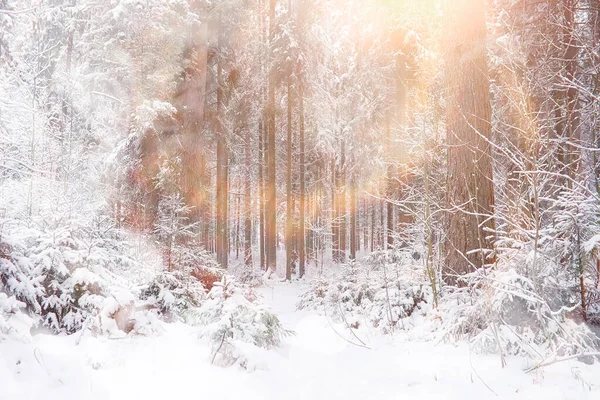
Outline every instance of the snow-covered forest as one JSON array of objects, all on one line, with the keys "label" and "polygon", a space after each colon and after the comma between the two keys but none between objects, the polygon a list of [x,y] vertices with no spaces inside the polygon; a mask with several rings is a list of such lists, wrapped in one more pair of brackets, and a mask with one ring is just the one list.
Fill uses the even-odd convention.
[{"label": "snow-covered forest", "polygon": [[207,397],[213,399],[347,399],[450,398],[597,399],[600,389],[600,0],[0,0],[0,399],[153,399]]}]

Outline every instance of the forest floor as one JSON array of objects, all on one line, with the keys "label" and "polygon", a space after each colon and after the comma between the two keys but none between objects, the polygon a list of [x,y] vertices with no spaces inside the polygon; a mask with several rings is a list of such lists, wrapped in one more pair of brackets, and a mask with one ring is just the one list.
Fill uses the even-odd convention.
[{"label": "forest floor", "polygon": [[[280,317],[286,327],[294,330],[296,334],[285,339],[281,348],[269,351],[252,347],[245,352],[249,360],[247,370],[237,366],[227,368],[211,365],[211,352],[205,342],[198,340],[195,328],[180,323],[164,324],[164,332],[158,336],[117,339],[72,336],[35,335],[32,342],[26,344],[7,341],[0,343],[0,400],[47,399],[190,399],[194,398],[223,399],[435,399],[477,399],[498,398],[541,399],[598,399],[600,395],[600,364],[588,365],[575,361],[567,361],[528,373],[523,372],[532,362],[521,358],[507,357],[507,366],[502,368],[499,356],[473,354],[466,343],[455,345],[415,340],[402,332],[386,337],[360,330],[353,336],[343,325],[331,323],[326,316],[311,311],[296,311],[295,306],[303,284],[270,281],[266,286],[259,289],[265,300]],[[369,349],[354,345],[361,339]]]}]

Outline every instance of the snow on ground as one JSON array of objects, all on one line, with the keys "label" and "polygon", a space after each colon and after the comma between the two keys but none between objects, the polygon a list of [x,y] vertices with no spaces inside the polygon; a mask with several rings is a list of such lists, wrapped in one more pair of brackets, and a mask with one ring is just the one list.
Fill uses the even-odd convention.
[{"label": "snow on ground", "polygon": [[390,338],[359,330],[356,335],[371,349],[362,348],[348,342],[359,343],[342,325],[330,323],[326,316],[295,310],[295,304],[302,288],[300,283],[271,282],[259,290],[287,327],[295,330],[296,335],[285,339],[284,347],[274,350],[250,349],[249,371],[239,367],[223,368],[210,364],[211,352],[205,343],[197,339],[196,329],[182,324],[165,324],[163,335],[151,337],[131,337],[120,339],[82,337],[78,345],[79,333],[68,337],[39,334],[28,344],[5,341],[0,344],[0,399],[128,399],[206,398],[219,399],[461,399],[513,398],[524,399],[597,399],[600,394],[600,364],[588,365],[575,361],[568,361],[526,374],[523,370],[530,362],[517,358],[507,358],[507,367],[501,368],[499,356],[472,355],[467,344],[454,345],[409,341],[401,332]]}]

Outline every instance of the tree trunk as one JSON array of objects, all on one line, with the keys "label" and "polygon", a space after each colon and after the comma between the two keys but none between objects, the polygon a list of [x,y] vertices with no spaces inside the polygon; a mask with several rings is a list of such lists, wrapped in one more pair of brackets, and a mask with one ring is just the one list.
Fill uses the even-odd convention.
[{"label": "tree trunk", "polygon": [[[385,180],[386,184],[386,217],[387,225],[385,231],[387,248],[391,249],[393,245],[394,211],[392,200],[394,193],[394,183],[393,179],[394,173],[393,163],[392,159],[388,159],[388,163]],[[389,148],[392,146],[391,133],[390,120],[388,117],[387,126],[387,132],[386,137]]]},{"label": "tree trunk", "polygon": [[[227,268],[228,264],[228,251],[229,245],[228,230],[228,153],[225,133],[222,121],[223,119],[223,91],[222,63],[220,54],[217,64],[217,119],[216,123],[217,131],[217,163],[216,198],[216,220],[217,225],[216,244],[217,261],[223,268]],[[221,47],[221,29],[221,17],[219,14],[219,21],[218,46]]]},{"label": "tree trunk", "polygon": [[[267,172],[266,195],[267,199],[266,210],[266,261],[267,267],[271,272],[275,272],[276,268],[277,233],[276,218],[277,205],[276,204],[276,152],[275,97],[275,79],[274,70],[270,74],[268,86],[268,129],[267,152]],[[269,37],[270,59],[273,60],[273,52],[275,28],[275,14],[276,0],[270,0],[269,21]]]},{"label": "tree trunk", "polygon": [[339,186],[339,202],[338,200],[339,208],[340,229],[339,232],[339,262],[345,262],[346,252],[346,235],[347,231],[346,200],[346,172],[345,149],[345,140],[342,140],[341,145],[341,162],[338,182]]},{"label": "tree trunk", "polygon": [[252,176],[251,165],[251,146],[250,130],[246,127],[245,165],[246,171],[246,176],[244,182],[244,199],[245,203],[244,210],[244,216],[245,220],[244,225],[244,259],[246,265],[252,265],[252,212],[251,189],[251,180]]},{"label": "tree trunk", "polygon": [[291,91],[291,76],[288,75],[287,80],[287,154],[286,177],[286,280],[291,280],[292,264],[293,229],[292,212],[293,214],[292,205],[292,114]]},{"label": "tree trunk", "polygon": [[259,135],[258,142],[258,153],[259,157],[258,164],[258,169],[259,209],[259,239],[260,265],[261,269],[266,269],[265,244],[265,189],[263,167],[265,159],[264,153],[265,127],[264,119],[262,117],[259,122],[258,135]]},{"label": "tree trunk", "polygon": [[336,190],[337,192],[337,176],[335,158],[335,154],[332,158],[331,167],[331,180],[332,178],[331,187],[331,199],[332,216],[331,220],[332,240],[332,260],[335,262],[339,262],[339,231],[338,208],[338,204]]},{"label": "tree trunk", "polygon": [[[235,238],[235,242],[236,260],[239,260],[240,241],[241,235],[241,205],[240,196],[236,194],[236,204],[235,215],[236,221]],[[237,193],[238,189],[237,184],[235,192]]]},{"label": "tree trunk", "polygon": [[368,208],[366,200],[364,196],[362,196],[362,202],[361,200],[362,208],[361,219],[362,241],[362,248],[365,253],[369,246],[368,229],[369,223]]},{"label": "tree trunk", "polygon": [[299,84],[299,94],[298,98],[299,102],[299,124],[299,149],[300,153],[299,162],[299,233],[299,277],[302,278],[305,272],[305,248],[306,244],[305,233],[305,184],[304,180],[305,168],[305,161],[304,124],[304,105],[302,81]]},{"label": "tree trunk", "polygon": [[356,260],[357,243],[356,226],[357,222],[356,197],[356,187],[355,183],[354,178],[350,188],[350,260]]},{"label": "tree trunk", "polygon": [[373,252],[375,248],[375,222],[376,216],[375,214],[376,212],[372,199],[369,202],[370,211],[371,218],[370,216],[371,221],[370,226],[371,233],[370,242],[370,248],[371,252]]},{"label": "tree trunk", "polygon": [[378,247],[383,250],[386,246],[387,234],[386,235],[387,229],[385,220],[386,214],[386,207],[387,203],[383,198],[380,202],[379,212],[380,214],[380,228],[378,234]]},{"label": "tree trunk", "polygon": [[[407,79],[406,56],[400,51],[396,57],[396,100],[397,104],[396,113],[396,120],[402,136],[405,134],[407,125],[406,111],[407,107]],[[398,202],[402,201],[407,182],[406,177],[406,164],[408,160],[408,155],[406,150],[403,146],[398,152],[398,158],[399,164],[394,172],[395,176],[399,183],[391,183],[396,190],[395,197]],[[405,226],[403,222],[410,221],[410,217],[405,210],[405,207],[395,207],[395,214],[392,218],[391,226],[388,220],[388,230],[395,230],[397,232],[401,247],[406,246],[404,231]],[[388,239],[388,246],[390,241],[394,239]]]},{"label": "tree trunk", "polygon": [[475,270],[492,261],[493,240],[490,236],[495,228],[493,217],[494,199],[494,189],[492,179],[491,138],[491,114],[489,81],[486,57],[486,29],[484,0],[456,0],[448,11],[448,40],[445,45],[446,69],[446,87],[448,91],[447,120],[448,159],[446,197],[448,210],[447,217],[444,276],[447,283],[451,285],[457,284],[457,277]]},{"label": "tree trunk", "polygon": [[[578,62],[577,57],[579,50],[575,30],[575,4],[578,0],[563,0],[564,6],[564,14],[565,22],[563,27],[564,41],[566,45],[566,49],[564,57],[566,64],[565,68],[566,74],[566,120],[567,138],[570,143],[578,143],[580,134],[580,115],[578,89],[579,84],[576,80],[576,74]],[[576,178],[579,170],[578,163],[578,151],[576,145],[570,144],[567,149],[567,172],[571,178]],[[569,186],[573,185],[569,179]]]}]

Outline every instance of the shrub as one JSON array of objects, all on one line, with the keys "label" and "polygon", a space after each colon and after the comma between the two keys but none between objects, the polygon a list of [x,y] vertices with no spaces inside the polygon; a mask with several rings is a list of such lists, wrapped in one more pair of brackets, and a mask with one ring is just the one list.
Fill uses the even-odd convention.
[{"label": "shrub", "polygon": [[243,262],[241,263],[233,263],[230,267],[230,271],[235,278],[236,282],[252,287],[257,287],[263,284],[263,278],[264,272],[258,268],[254,267],[254,265],[248,265]]},{"label": "shrub", "polygon": [[213,363],[218,357],[220,365],[229,365],[236,362],[241,363],[244,359],[236,345],[237,342],[248,343],[258,347],[268,349],[280,346],[282,338],[294,333],[283,327],[278,317],[256,302],[251,302],[244,293],[244,288],[240,286],[230,277],[224,276],[220,282],[215,283],[207,298],[199,308],[189,310],[186,314],[186,322],[196,326],[200,327],[200,337],[208,339],[213,349]]},{"label": "shrub", "polygon": [[193,268],[192,267],[190,274],[196,279],[200,282],[206,291],[210,291],[213,287],[215,283],[220,281],[224,275],[223,270],[213,267],[198,266]]},{"label": "shrub", "polygon": [[30,331],[34,321],[26,315],[23,311],[25,304],[19,301],[13,296],[8,296],[4,293],[0,293],[0,339],[9,338],[24,341],[32,340],[31,339]]},{"label": "shrub", "polygon": [[351,262],[340,267],[340,271],[328,278],[322,277],[313,281],[309,290],[302,294],[297,308],[322,309],[337,321],[343,321],[350,327],[358,327],[362,320],[385,333],[389,332],[398,326],[402,327],[407,319],[417,312],[424,313],[430,308],[431,300],[431,291],[429,285],[424,282],[424,277],[416,278],[414,273],[408,273],[405,267],[397,264],[397,259],[381,252],[366,260],[364,264]]},{"label": "shrub", "polygon": [[33,318],[35,325],[42,325],[57,333],[72,333],[80,329],[88,318],[99,311],[105,298],[111,295],[110,287],[119,287],[121,283],[113,272],[125,270],[136,263],[126,255],[129,251],[128,240],[115,229],[99,225],[94,227],[82,225],[75,222],[67,222],[48,226],[44,229],[30,228],[17,224],[5,232],[0,243],[0,289],[25,305],[25,309]]},{"label": "shrub", "polygon": [[501,268],[482,275],[481,271],[465,277],[472,287],[452,291],[445,296],[441,306],[446,321],[444,337],[455,339],[466,338],[471,340],[476,350],[483,352],[527,356],[533,358],[544,359],[548,354],[571,355],[596,351],[600,343],[598,337],[583,323],[577,323],[573,317],[578,304],[575,298],[571,299],[571,306],[554,306],[556,299],[550,302],[538,293],[532,281],[512,268]]},{"label": "shrub", "polygon": [[184,312],[191,308],[200,306],[201,302],[205,295],[205,290],[201,282],[186,272],[182,271],[177,271],[169,272],[165,271],[157,275],[140,293],[140,299],[145,300],[149,304],[156,308],[159,314],[168,321],[181,318]]}]

